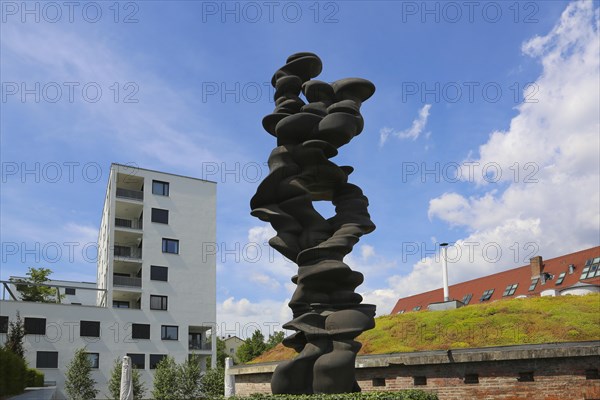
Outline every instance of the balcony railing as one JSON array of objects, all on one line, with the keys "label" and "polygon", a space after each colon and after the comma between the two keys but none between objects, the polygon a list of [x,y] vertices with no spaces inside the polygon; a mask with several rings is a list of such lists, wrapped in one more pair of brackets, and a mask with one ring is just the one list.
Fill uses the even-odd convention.
[{"label": "balcony railing", "polygon": [[136,259],[141,259],[142,257],[142,252],[140,248],[119,245],[115,245],[114,248],[114,256],[116,257]]},{"label": "balcony railing", "polygon": [[122,227],[134,229],[143,229],[142,223],[142,219],[133,219],[115,218],[115,226],[118,227]]},{"label": "balcony railing", "polygon": [[138,200],[142,201],[143,199],[143,191],[139,191],[121,188],[117,188],[116,191],[116,197]]},{"label": "balcony railing", "polygon": [[204,341],[200,342],[194,341],[189,341],[188,344],[188,349],[191,350],[206,350],[210,351],[212,346],[210,341]]},{"label": "balcony railing", "polygon": [[141,278],[135,277],[127,277],[115,275],[113,277],[113,285],[115,286],[119,286],[132,287],[141,288],[142,286],[142,282]]}]

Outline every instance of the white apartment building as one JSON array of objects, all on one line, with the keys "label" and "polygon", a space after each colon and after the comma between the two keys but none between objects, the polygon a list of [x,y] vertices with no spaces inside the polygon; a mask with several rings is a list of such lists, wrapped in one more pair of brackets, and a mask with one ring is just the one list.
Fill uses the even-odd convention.
[{"label": "white apartment building", "polygon": [[56,303],[21,302],[16,286],[4,281],[3,299],[0,303],[0,342],[5,343],[8,322],[19,312],[26,328],[25,346],[27,363],[43,372],[48,383],[56,383],[58,399],[65,399],[64,384],[66,368],[76,348],[85,347],[94,366],[93,377],[96,381],[100,399],[109,398],[108,382],[114,361],[127,354],[140,371],[149,396],[152,385],[153,370],[162,357],[170,354],[179,363],[189,358],[196,359],[205,369],[207,357],[211,357],[213,367],[216,360],[216,257],[213,250],[216,239],[216,183],[208,181],[112,163],[105,199],[98,240],[97,283],[61,281],[47,282],[63,295]]}]

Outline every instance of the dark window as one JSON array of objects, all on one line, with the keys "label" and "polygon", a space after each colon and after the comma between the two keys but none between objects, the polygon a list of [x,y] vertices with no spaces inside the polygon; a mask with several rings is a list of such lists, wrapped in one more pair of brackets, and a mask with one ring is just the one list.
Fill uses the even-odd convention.
[{"label": "dark window", "polygon": [[150,298],[150,309],[153,310],[167,310],[167,300],[168,300],[167,296],[163,296],[151,295]]},{"label": "dark window", "polygon": [[95,337],[100,337],[100,322],[98,321],[81,321],[80,324],[80,336]]},{"label": "dark window", "polygon": [[58,352],[46,351],[38,351],[36,355],[36,368],[58,368]]},{"label": "dark window", "polygon": [[73,305],[82,305],[82,303],[74,302],[70,303]]},{"label": "dark window", "polygon": [[530,288],[529,286],[528,291],[530,291],[534,290],[539,280],[539,278],[533,278],[531,281]]},{"label": "dark window", "polygon": [[158,195],[169,196],[169,183],[167,182],[153,180],[152,185],[152,193]]},{"label": "dark window", "polygon": [[201,350],[202,348],[202,333],[192,332],[191,331],[188,335],[188,348],[191,349]]},{"label": "dark window", "polygon": [[125,301],[113,301],[113,308],[130,308],[130,306],[129,302]]},{"label": "dark window", "polygon": [[469,303],[472,298],[472,293],[468,293],[470,294],[467,294],[463,297],[462,302],[465,305],[469,304]]},{"label": "dark window", "polygon": [[503,294],[503,296],[511,296],[515,293],[516,289],[518,286],[518,284],[513,284],[507,286]]},{"label": "dark window", "polygon": [[419,306],[416,306],[411,310],[415,311],[419,311],[421,308],[420,304]]},{"label": "dark window", "polygon": [[163,253],[167,253],[178,254],[179,252],[179,240],[162,238],[162,251]]},{"label": "dark window", "polygon": [[98,369],[99,367],[99,353],[86,353],[86,354],[91,365],[91,368]]},{"label": "dark window", "polygon": [[9,320],[8,316],[0,316],[0,333],[7,333],[8,331]]},{"label": "dark window", "polygon": [[385,378],[373,378],[372,381],[372,386],[377,386],[381,387],[382,386],[386,386]]},{"label": "dark window", "polygon": [[531,371],[527,371],[529,372],[519,372],[519,378],[517,378],[518,382],[533,382],[534,380],[534,373]]},{"label": "dark window", "polygon": [[464,383],[467,384],[477,384],[479,383],[478,374],[466,374],[464,378]]},{"label": "dark window", "polygon": [[149,366],[151,370],[156,368],[158,363],[164,358],[167,356],[163,354],[150,354]]},{"label": "dark window", "polygon": [[30,318],[26,317],[24,320],[24,325],[26,334],[34,334],[45,335],[46,331],[46,318]]},{"label": "dark window", "polygon": [[556,285],[561,285],[563,282],[565,278],[566,274],[566,272],[562,272],[559,276],[555,284]]},{"label": "dark window", "polygon": [[490,299],[492,297],[494,290],[495,289],[490,289],[485,291],[484,292],[480,298],[480,302],[486,301]]},{"label": "dark window", "polygon": [[68,295],[75,295],[76,293],[76,289],[74,288],[65,288],[65,294]]},{"label": "dark window", "polygon": [[150,325],[148,324],[132,324],[132,339],[150,339]]},{"label": "dark window", "polygon": [[590,266],[590,270],[589,270],[587,278],[589,279],[590,278],[594,277],[597,273],[598,269],[598,265],[596,264],[594,264]]},{"label": "dark window", "polygon": [[413,383],[415,386],[422,385],[427,385],[427,380],[426,376],[414,376],[413,379]]},{"label": "dark window", "polygon": [[133,367],[139,369],[145,369],[145,354],[139,354],[127,353],[127,357],[128,355],[131,359]]},{"label": "dark window", "polygon": [[589,278],[588,277],[588,273],[590,269],[590,266],[585,266],[583,270],[580,278],[581,280]]},{"label": "dark window", "polygon": [[161,327],[161,339],[164,340],[178,340],[178,326],[168,326],[164,325],[162,326]]},{"label": "dark window", "polygon": [[168,281],[168,269],[167,267],[157,266],[151,266],[151,274],[150,279],[153,280],[164,281]]},{"label": "dark window", "polygon": [[585,372],[586,378],[587,380],[596,379],[600,379],[599,369],[586,369]]},{"label": "dark window", "polygon": [[165,209],[152,208],[151,215],[151,221],[159,223],[168,224],[169,211]]}]

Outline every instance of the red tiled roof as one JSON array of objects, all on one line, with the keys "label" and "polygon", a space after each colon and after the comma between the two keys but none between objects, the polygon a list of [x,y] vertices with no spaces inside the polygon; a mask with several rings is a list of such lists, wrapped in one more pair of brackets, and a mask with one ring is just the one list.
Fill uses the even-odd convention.
[{"label": "red tiled roof", "polygon": [[[486,290],[495,289],[489,301],[498,300],[504,298],[514,298],[518,296],[539,296],[542,291],[550,289],[561,290],[578,283],[587,260],[600,257],[600,246],[543,261],[543,267],[542,272],[552,274],[553,278],[544,284],[539,280],[536,286],[532,291],[528,290],[532,281],[531,265],[527,265],[476,279],[449,286],[449,299],[462,301],[465,295],[473,294],[469,304],[479,303],[482,295]],[[430,303],[443,302],[443,289],[439,288],[431,291],[399,299],[391,313],[396,314],[403,311],[408,312],[419,306],[424,311]],[[600,285],[600,276],[596,273],[594,277],[582,280],[582,282],[596,285]],[[512,296],[503,296],[506,287],[513,284],[519,284]],[[555,285],[562,271],[566,273],[564,280],[561,285]],[[576,266],[574,272],[569,274],[569,264]]]}]

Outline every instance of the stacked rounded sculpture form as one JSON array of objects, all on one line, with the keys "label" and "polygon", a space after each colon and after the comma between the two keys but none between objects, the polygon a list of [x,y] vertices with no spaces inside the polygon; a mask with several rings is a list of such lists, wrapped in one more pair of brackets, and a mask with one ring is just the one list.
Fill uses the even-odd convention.
[{"label": "stacked rounded sculpture form", "polygon": [[[354,339],[364,331],[374,327],[375,305],[361,304],[362,298],[354,289],[363,282],[363,275],[347,266],[343,260],[362,235],[372,232],[375,228],[367,210],[368,201],[359,187],[347,182],[353,168],[349,166],[338,166],[330,159],[338,154],[338,149],[362,132],[364,122],[360,112],[360,105],[374,94],[375,87],[370,81],[358,78],[348,78],[329,83],[313,79],[322,71],[322,61],[314,53],[298,53],[290,56],[283,67],[276,71],[271,82],[275,89],[275,111],[263,118],[263,128],[278,140],[268,160],[270,172],[260,184],[251,202],[252,215],[270,223],[278,234],[268,242],[272,247],[298,265],[298,273],[291,279],[297,286],[289,305],[293,312],[293,320],[285,324],[283,328],[296,331],[282,342],[300,353],[292,360],[281,363],[274,372],[271,383],[273,394],[345,393],[360,391],[355,375],[355,358],[362,345]],[[336,214],[327,220],[313,208],[313,201],[331,201],[335,207]],[[302,92],[307,102],[299,96]]]}]

